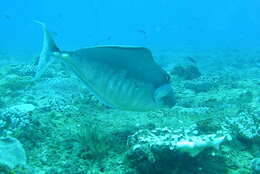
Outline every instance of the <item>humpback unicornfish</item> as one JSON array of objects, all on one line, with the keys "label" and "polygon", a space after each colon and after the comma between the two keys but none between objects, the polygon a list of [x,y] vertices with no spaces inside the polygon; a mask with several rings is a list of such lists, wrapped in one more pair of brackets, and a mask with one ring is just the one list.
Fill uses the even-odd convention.
[{"label": "humpback unicornfish", "polygon": [[170,82],[170,77],[154,60],[151,53],[147,48],[141,47],[119,46],[98,46],[79,49],[75,51],[62,51],[56,46],[55,42],[52,38],[50,33],[44,23],[36,22],[42,25],[43,31],[44,33],[43,46],[40,56],[35,79],[39,78],[50,64],[57,58],[67,65],[86,86],[88,90],[104,103],[114,108],[132,111],[147,111],[162,108],[170,108],[175,105],[175,97]]}]

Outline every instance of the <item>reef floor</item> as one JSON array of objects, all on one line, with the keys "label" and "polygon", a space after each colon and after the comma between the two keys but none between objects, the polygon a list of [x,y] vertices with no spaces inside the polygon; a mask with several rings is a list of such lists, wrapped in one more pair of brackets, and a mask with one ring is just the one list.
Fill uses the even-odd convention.
[{"label": "reef floor", "polygon": [[[70,72],[58,64],[49,68],[42,78],[36,81],[29,81],[35,76],[35,63],[23,64],[6,64],[0,67],[0,133],[2,137],[10,136],[20,141],[25,150],[27,158],[26,165],[9,168],[1,164],[0,173],[15,174],[99,174],[157,174],[152,170],[159,171],[164,174],[252,174],[251,161],[260,156],[260,54],[255,52],[248,54],[234,51],[230,53],[222,52],[216,52],[208,54],[203,53],[192,53],[193,57],[198,57],[196,64],[184,62],[171,65],[162,60],[160,64],[171,73],[173,87],[177,100],[176,106],[171,109],[165,109],[143,113],[137,112],[127,112],[109,108],[103,105],[87,91],[83,84]],[[219,149],[209,148],[194,156],[188,156],[187,154],[177,152],[172,156],[165,154],[152,160],[145,150],[140,153],[130,154],[132,149],[127,142],[130,136],[141,130],[153,131],[159,128],[165,128],[173,130],[181,130],[184,136],[188,134],[184,133],[192,130],[198,136],[213,134],[222,134],[230,136],[229,140],[221,143]],[[163,55],[165,60],[172,56],[172,61],[184,59],[189,53],[168,53]],[[200,73],[196,75],[191,73],[198,73],[186,67],[195,66]],[[183,68],[183,71],[172,71],[174,67]],[[218,61],[217,57],[222,57]]]}]

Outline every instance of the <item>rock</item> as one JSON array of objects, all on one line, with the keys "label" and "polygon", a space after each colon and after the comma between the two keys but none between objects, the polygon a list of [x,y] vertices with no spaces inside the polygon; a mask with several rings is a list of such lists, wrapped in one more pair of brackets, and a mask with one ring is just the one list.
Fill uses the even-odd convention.
[{"label": "rock", "polygon": [[260,174],[260,158],[257,158],[253,159],[251,164],[252,174]]},{"label": "rock", "polygon": [[19,165],[26,165],[27,158],[23,146],[16,138],[8,137],[1,137],[0,140],[0,164],[8,167],[11,169],[12,169]]},{"label": "rock", "polygon": [[11,107],[11,109],[18,110],[18,111],[26,113],[31,112],[35,110],[35,106],[31,104],[21,104],[19,105],[18,105]]},{"label": "rock", "polygon": [[186,89],[189,89],[195,92],[195,93],[206,92],[207,92],[217,86],[215,85],[217,84],[210,82],[202,82],[200,83],[185,83],[184,85]]},{"label": "rock", "polygon": [[200,71],[199,70],[196,66],[192,65],[189,65],[185,66],[176,66],[172,69],[170,73],[173,75],[175,75],[185,80],[192,80],[200,77],[201,75]]}]

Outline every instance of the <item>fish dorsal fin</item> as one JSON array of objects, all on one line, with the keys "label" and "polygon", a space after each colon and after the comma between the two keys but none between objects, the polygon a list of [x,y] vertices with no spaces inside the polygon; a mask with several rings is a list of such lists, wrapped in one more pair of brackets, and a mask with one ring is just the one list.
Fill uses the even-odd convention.
[{"label": "fish dorsal fin", "polygon": [[[123,58],[127,58],[134,59],[133,55],[134,56],[139,58],[137,59],[140,61],[145,61],[148,63],[147,61],[155,62],[154,61],[151,51],[147,48],[143,47],[131,46],[124,46],[111,45],[107,46],[100,46],[90,47],[89,49],[107,50],[106,53],[118,53]],[[113,59],[112,57],[111,59]]]},{"label": "fish dorsal fin", "polygon": [[81,55],[82,56],[87,56],[90,58],[102,60],[107,61],[116,61],[120,62],[120,59],[124,59],[124,61],[127,61],[127,59],[131,60],[135,60],[137,61],[136,63],[144,61],[146,61],[146,63],[154,63],[154,59],[153,58],[150,50],[144,47],[124,46],[115,46],[111,45],[113,46],[97,46],[85,48],[80,49],[75,51],[76,53]]},{"label": "fish dorsal fin", "polygon": [[[169,78],[166,72],[162,70],[159,66],[154,60],[152,54],[150,50],[144,47],[120,46],[95,46],[97,47],[92,47],[80,49],[73,52],[73,53],[77,59],[85,59],[99,62],[102,64],[106,64],[116,69],[123,69],[127,71],[128,75],[136,79],[140,79],[142,81],[151,82],[159,85],[168,82]],[[79,62],[84,62],[84,60],[79,60]]]}]

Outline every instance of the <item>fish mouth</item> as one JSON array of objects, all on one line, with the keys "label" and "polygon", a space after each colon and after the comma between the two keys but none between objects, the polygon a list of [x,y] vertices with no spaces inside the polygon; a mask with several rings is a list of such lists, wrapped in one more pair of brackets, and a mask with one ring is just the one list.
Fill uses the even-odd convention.
[{"label": "fish mouth", "polygon": [[154,95],[154,99],[155,103],[162,107],[172,108],[176,103],[176,99],[171,86],[170,84],[165,84],[161,86],[155,90]]}]

